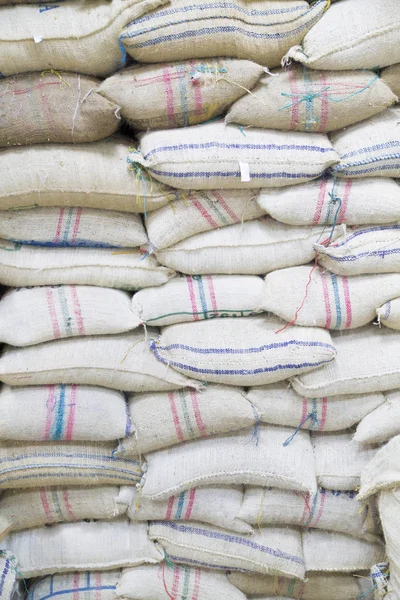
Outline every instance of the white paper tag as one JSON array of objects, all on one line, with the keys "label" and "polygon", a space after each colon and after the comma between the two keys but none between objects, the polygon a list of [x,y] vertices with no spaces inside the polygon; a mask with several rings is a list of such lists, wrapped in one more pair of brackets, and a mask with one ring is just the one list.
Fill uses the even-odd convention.
[{"label": "white paper tag", "polygon": [[240,171],[241,175],[241,181],[244,182],[250,182],[250,175],[249,168],[249,164],[244,162],[239,162]]},{"label": "white paper tag", "polygon": [[41,36],[34,36],[34,38],[33,38],[35,43],[41,43],[39,42],[43,41],[43,37]]}]

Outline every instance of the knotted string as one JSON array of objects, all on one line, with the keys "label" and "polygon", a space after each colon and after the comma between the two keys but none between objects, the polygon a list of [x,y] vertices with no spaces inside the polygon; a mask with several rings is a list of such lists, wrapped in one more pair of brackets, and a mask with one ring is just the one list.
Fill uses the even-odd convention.
[{"label": "knotted string", "polygon": [[316,408],[313,408],[312,412],[311,412],[303,419],[294,432],[283,444],[284,447],[288,446],[293,440],[306,422],[311,419],[311,422],[315,424],[315,425],[314,429],[318,429],[320,425],[317,416],[317,412]]}]

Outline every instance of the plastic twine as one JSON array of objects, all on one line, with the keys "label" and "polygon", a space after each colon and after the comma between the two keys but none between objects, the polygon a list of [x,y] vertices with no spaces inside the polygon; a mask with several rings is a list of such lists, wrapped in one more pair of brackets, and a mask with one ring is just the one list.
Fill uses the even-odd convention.
[{"label": "plastic twine", "polygon": [[284,447],[288,446],[293,440],[306,422],[310,419],[316,425],[315,429],[318,429],[320,424],[318,419],[316,409],[314,408],[299,424],[294,432],[283,444]]}]

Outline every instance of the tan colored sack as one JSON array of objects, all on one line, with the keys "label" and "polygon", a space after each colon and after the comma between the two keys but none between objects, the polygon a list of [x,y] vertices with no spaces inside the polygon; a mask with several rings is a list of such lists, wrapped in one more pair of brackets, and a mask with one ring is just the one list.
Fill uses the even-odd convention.
[{"label": "tan colored sack", "polygon": [[385,392],[384,396],[386,401],[374,410],[365,416],[358,426],[355,434],[354,439],[361,444],[380,444],[388,441],[393,437],[400,435],[400,390]]},{"label": "tan colored sack", "polygon": [[390,300],[376,310],[377,318],[378,322],[383,325],[391,329],[400,330],[400,298],[394,298],[396,299]]},{"label": "tan colored sack", "polygon": [[264,71],[262,67],[250,61],[220,58],[202,61],[190,60],[180,62],[149,65],[137,65],[117,73],[102,83],[98,92],[112,102],[121,107],[121,114],[133,128],[141,130],[154,129],[165,129],[199,124],[219,116],[234,102],[254,86]]},{"label": "tan colored sack", "polygon": [[18,559],[13,553],[6,550],[0,551],[0,596],[6,600],[11,600],[13,597],[13,592],[15,588],[17,573]]},{"label": "tan colored sack", "polygon": [[396,96],[400,97],[400,64],[396,64],[390,66],[386,68],[381,71],[381,77],[383,81],[387,84]]},{"label": "tan colored sack", "polygon": [[400,450],[400,436],[396,436],[390,440],[387,444],[382,446],[364,468],[361,475],[361,485],[358,498],[363,502],[371,496],[377,494],[381,491],[400,487],[400,464],[398,459]]},{"label": "tan colored sack", "polygon": [[34,582],[29,591],[31,600],[42,600],[53,596],[60,597],[64,600],[116,600],[116,587],[121,575],[121,570],[112,570],[110,571],[75,572],[59,574],[48,576]]}]

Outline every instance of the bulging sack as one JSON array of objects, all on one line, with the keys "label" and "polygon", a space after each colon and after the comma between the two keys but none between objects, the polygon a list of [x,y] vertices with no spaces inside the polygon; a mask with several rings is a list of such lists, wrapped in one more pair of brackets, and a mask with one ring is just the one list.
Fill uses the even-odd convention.
[{"label": "bulging sack", "polygon": [[285,132],[273,130],[248,129],[244,137],[239,127],[218,122],[214,122],[192,127],[144,133],[140,135],[140,151],[130,152],[129,159],[132,165],[138,163],[146,167],[152,176],[163,183],[185,189],[280,187],[308,181],[318,177],[329,167],[338,163],[339,157],[326,136],[322,134],[308,134],[301,132]]},{"label": "bulging sack", "polygon": [[17,573],[18,560],[11,551],[4,550],[0,552],[0,593],[2,597],[6,600],[12,599],[16,581]]},{"label": "bulging sack", "polygon": [[155,129],[166,129],[198,124],[220,116],[229,106],[254,86],[264,71],[262,67],[253,62],[224,58],[217,58],[202,62],[194,59],[180,62],[149,65],[139,65],[120,71],[102,83],[99,88],[99,93],[112,102],[121,107],[121,114],[133,128],[140,130]]},{"label": "bulging sack", "polygon": [[400,298],[394,298],[396,299],[390,300],[376,310],[377,318],[380,325],[383,325],[391,329],[400,330]]},{"label": "bulging sack", "polygon": [[360,501],[364,501],[374,495],[384,490],[400,488],[400,467],[398,458],[400,449],[400,436],[396,436],[378,450],[373,457],[364,468],[361,475],[361,485],[358,497]]},{"label": "bulging sack", "polygon": [[29,591],[29,596],[30,600],[44,600],[55,595],[60,597],[64,600],[90,600],[97,597],[102,600],[116,600],[116,587],[121,575],[121,570],[111,570],[109,571],[96,571],[63,573],[45,577],[34,582]]},{"label": "bulging sack", "polygon": [[400,97],[400,64],[396,64],[390,66],[386,68],[381,71],[381,76],[382,80],[386,83],[396,96]]},{"label": "bulging sack", "polygon": [[384,392],[385,402],[365,416],[358,425],[354,438],[358,443],[365,444],[380,444],[388,441],[392,438],[400,434],[400,390]]}]

